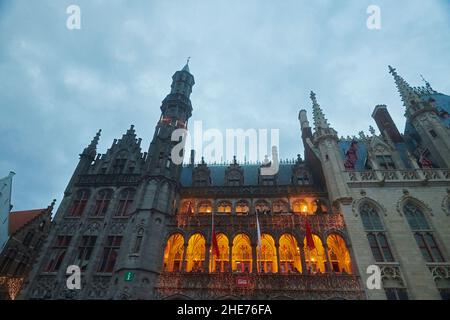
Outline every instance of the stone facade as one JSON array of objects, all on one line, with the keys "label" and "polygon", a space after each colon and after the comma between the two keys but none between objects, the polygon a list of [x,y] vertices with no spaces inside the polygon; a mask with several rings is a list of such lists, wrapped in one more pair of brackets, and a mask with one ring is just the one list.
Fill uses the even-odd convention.
[{"label": "stone facade", "polygon": [[[262,176],[260,164],[240,164],[208,165],[203,161],[186,165],[176,165],[171,161],[172,133],[176,128],[186,128],[192,112],[190,100],[194,79],[187,66],[174,74],[171,92],[162,102],[161,115],[148,151],[143,154],[133,126],[104,154],[96,154],[100,131],[83,152],[56,214],[49,237],[21,293],[21,299],[365,299],[438,299],[447,297],[450,286],[449,274],[450,214],[449,202],[450,172],[449,121],[450,97],[435,92],[428,83],[425,88],[412,88],[391,68],[406,109],[407,124],[404,135],[399,133],[384,105],[376,106],[373,116],[381,133],[377,136],[371,127],[369,136],[361,132],[358,137],[339,137],[326,119],[315,94],[311,93],[314,126],[310,127],[305,109],[300,111],[299,118],[305,152],[304,159],[281,162],[276,176]],[[79,265],[82,272],[82,290],[67,290],[65,278],[67,266]],[[378,264],[382,278],[382,288],[370,290],[366,288],[367,267]]]}]

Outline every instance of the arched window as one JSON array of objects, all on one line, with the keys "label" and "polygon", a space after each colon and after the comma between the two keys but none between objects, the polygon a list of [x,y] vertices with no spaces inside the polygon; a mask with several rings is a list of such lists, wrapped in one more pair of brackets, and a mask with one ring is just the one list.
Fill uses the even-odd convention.
[{"label": "arched window", "polygon": [[360,207],[359,211],[365,231],[366,231],[370,247],[374,258],[376,262],[393,262],[394,258],[387,240],[384,227],[376,208],[371,204],[365,201]]},{"label": "arched window", "polygon": [[344,272],[349,274],[352,273],[351,261],[349,252],[345,242],[343,238],[339,235],[335,234],[330,234],[327,239],[327,245],[332,268],[334,272]]},{"label": "arched window", "polygon": [[288,205],[285,201],[281,200],[277,200],[273,202],[273,213],[278,214],[284,214],[289,212]]},{"label": "arched window", "polygon": [[86,206],[88,200],[90,196],[90,191],[85,189],[81,190],[79,190],[76,194],[69,212],[69,215],[74,217],[78,217],[82,215]]},{"label": "arched window", "polygon": [[222,201],[218,204],[217,208],[217,212],[221,214],[230,214],[232,209],[232,205],[231,202],[227,201]]},{"label": "arched window", "polygon": [[265,273],[274,273],[278,272],[277,257],[276,251],[275,242],[272,236],[268,234],[261,234],[261,248],[257,248],[258,272]]},{"label": "arched window", "polygon": [[167,272],[175,272],[180,271],[182,267],[182,263],[184,247],[184,238],[179,232],[170,236],[167,242],[166,247],[164,253],[164,263],[163,270]]},{"label": "arched window", "polygon": [[203,235],[198,233],[191,236],[189,240],[186,255],[186,272],[204,272],[205,250],[205,239]]},{"label": "arched window", "polygon": [[319,272],[324,273],[325,271],[325,265],[326,257],[323,245],[321,240],[318,236],[313,234],[312,236],[314,243],[314,249],[310,249],[307,245],[306,236],[304,242],[304,246],[305,258],[307,267],[311,273],[315,273]]},{"label": "arched window", "polygon": [[211,259],[209,268],[211,272],[225,272],[229,270],[229,241],[226,235],[222,233],[216,234],[219,252],[219,256],[216,255],[211,246]]},{"label": "arched window", "polygon": [[194,214],[194,201],[188,200],[185,201],[184,200],[181,206],[181,214],[187,215],[191,215]]},{"label": "arched window", "polygon": [[113,194],[112,190],[108,189],[101,189],[97,194],[95,206],[92,213],[93,216],[103,216],[105,215],[107,211]]},{"label": "arched window", "polygon": [[249,211],[249,206],[247,201],[243,200],[241,200],[236,204],[236,208],[235,209],[236,215],[247,215]]},{"label": "arched window", "polygon": [[227,179],[227,185],[230,186],[240,186],[242,183],[242,175],[240,171],[238,170],[231,170],[229,171],[228,171],[226,179]]},{"label": "arched window", "polygon": [[136,193],[134,189],[128,188],[122,191],[119,196],[119,201],[117,209],[116,216],[129,216],[131,213],[132,205],[134,200],[135,194]]},{"label": "arched window", "polygon": [[439,248],[434,236],[432,228],[430,227],[424,214],[419,207],[412,203],[413,202],[408,201],[403,208],[404,213],[410,227],[413,233],[418,246],[424,258],[428,262],[444,262],[444,258],[440,249]]},{"label": "arched window", "polygon": [[201,214],[210,214],[212,211],[212,206],[210,201],[203,201],[199,203],[198,208],[198,213]]},{"label": "arched window", "polygon": [[293,235],[289,234],[285,234],[280,237],[279,243],[280,267],[279,273],[298,273],[302,272],[301,260],[300,255],[300,249],[298,245],[297,241]]},{"label": "arched window", "polygon": [[308,214],[308,206],[305,200],[295,200],[292,205],[293,211],[296,214],[304,214],[302,215]]},{"label": "arched window", "polygon": [[239,234],[234,237],[233,241],[232,254],[232,272],[245,272],[247,273],[252,272],[252,249],[250,240],[248,236],[244,234]]},{"label": "arched window", "polygon": [[268,202],[264,200],[258,200],[255,205],[255,212],[259,214],[268,214],[272,211],[271,210],[270,206]]}]

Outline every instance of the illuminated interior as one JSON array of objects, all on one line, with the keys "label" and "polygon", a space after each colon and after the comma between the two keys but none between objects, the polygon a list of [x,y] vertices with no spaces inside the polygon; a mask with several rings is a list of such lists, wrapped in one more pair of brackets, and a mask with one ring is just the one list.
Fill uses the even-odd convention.
[{"label": "illuminated interior", "polygon": [[327,244],[329,252],[329,255],[333,271],[337,272],[341,272],[352,273],[350,254],[344,240],[341,236],[336,234],[333,234],[327,237]]},{"label": "illuminated interior", "polygon": [[248,214],[249,210],[249,207],[247,202],[245,201],[239,201],[236,205],[236,214],[239,215],[244,215]]},{"label": "illuminated interior", "polygon": [[220,202],[217,208],[217,212],[221,214],[230,214],[232,209],[232,206],[230,202],[226,201],[221,201],[223,202]]},{"label": "illuminated interior", "polygon": [[285,234],[280,237],[279,243],[280,267],[279,273],[291,273],[293,272],[296,273],[302,272],[301,260],[300,255],[300,250],[297,241],[293,235],[289,234]]},{"label": "illuminated interior", "polygon": [[164,265],[163,270],[169,272],[180,271],[182,267],[182,260],[184,248],[184,239],[181,234],[177,233],[172,235],[168,240],[164,253]]},{"label": "illuminated interior", "polygon": [[273,213],[285,213],[289,212],[287,203],[281,200],[278,200],[273,203]]},{"label": "illuminated interior", "polygon": [[299,214],[309,214],[308,205],[306,201],[302,200],[297,200],[293,202],[292,208],[294,213]]},{"label": "illuminated interior", "polygon": [[189,200],[183,202],[181,208],[181,212],[182,214],[186,214],[188,215],[193,214],[194,208],[193,201]]},{"label": "illuminated interior", "polygon": [[211,272],[225,272],[229,271],[229,241],[226,235],[220,233],[216,235],[219,249],[219,258],[214,253],[211,246],[211,252],[210,256],[211,258],[209,268]]},{"label": "illuminated interior", "polygon": [[198,213],[201,214],[210,214],[212,211],[212,206],[210,201],[202,201],[198,206]]},{"label": "illuminated interior", "polygon": [[188,245],[186,255],[186,272],[199,272],[204,270],[203,265],[204,267],[205,253],[205,239],[203,235],[196,233],[189,238]]},{"label": "illuminated interior", "polygon": [[252,272],[252,251],[251,244],[250,240],[248,236],[244,234],[239,234],[234,237],[233,241],[232,254],[232,270],[239,272]]},{"label": "illuminated interior", "polygon": [[271,273],[278,272],[277,258],[276,251],[275,242],[272,236],[265,234],[261,234],[261,249],[257,249],[258,265],[257,263],[258,272],[263,273]]},{"label": "illuminated interior", "polygon": [[325,271],[325,263],[326,259],[325,252],[323,247],[322,242],[318,236],[313,234],[312,237],[315,245],[315,249],[309,249],[306,244],[306,236],[304,242],[304,246],[306,265],[308,269],[309,269],[311,273],[315,273],[319,272],[324,273]]}]

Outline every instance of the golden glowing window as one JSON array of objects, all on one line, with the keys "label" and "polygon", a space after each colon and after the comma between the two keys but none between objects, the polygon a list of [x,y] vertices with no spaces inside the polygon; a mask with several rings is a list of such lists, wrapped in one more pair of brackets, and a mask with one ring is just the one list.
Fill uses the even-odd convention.
[{"label": "golden glowing window", "polygon": [[279,273],[298,273],[302,272],[300,252],[297,241],[293,235],[289,234],[285,234],[280,237],[279,243],[280,267]]},{"label": "golden glowing window", "polygon": [[327,237],[327,243],[331,264],[333,271],[337,272],[341,272],[352,273],[351,261],[349,252],[344,240],[341,236],[336,234],[333,234]]},{"label": "golden glowing window", "polygon": [[304,246],[306,265],[310,273],[319,273],[317,272],[325,273],[325,267],[326,257],[323,245],[321,240],[318,236],[313,234],[312,236],[314,243],[315,248],[310,250],[306,244],[306,237],[304,240]]},{"label": "golden glowing window", "polygon": [[248,236],[244,234],[239,234],[234,237],[233,241],[232,254],[232,268],[233,272],[252,272],[252,249],[250,240]]},{"label": "golden glowing window", "polygon": [[210,201],[202,201],[198,206],[198,213],[201,214],[210,214],[212,211],[212,206]]},{"label": "golden glowing window", "polygon": [[232,209],[232,206],[230,202],[226,201],[221,201],[223,202],[220,202],[217,208],[217,212],[221,214],[230,214]]},{"label": "golden glowing window", "polygon": [[294,213],[299,214],[309,214],[308,205],[305,200],[297,200],[293,202],[293,207],[292,205],[293,211]]},{"label": "golden glowing window", "polygon": [[205,239],[203,235],[197,233],[191,236],[189,240],[186,255],[186,272],[204,272],[205,250]]},{"label": "golden glowing window", "polygon": [[229,246],[229,241],[226,235],[220,233],[216,235],[217,239],[218,246],[219,252],[219,256],[217,256],[211,246],[210,256],[211,258],[209,268],[211,272],[225,272],[229,271],[229,258],[230,260],[229,251],[230,251]]},{"label": "golden glowing window", "polygon": [[164,262],[163,271],[169,272],[180,271],[182,267],[182,263],[184,247],[184,239],[181,234],[177,233],[178,234],[174,234],[168,239],[164,253]]},{"label": "golden glowing window", "polygon": [[249,211],[249,206],[247,202],[245,201],[239,201],[236,205],[236,214],[239,215],[247,215]]},{"label": "golden glowing window", "polygon": [[275,242],[272,236],[265,234],[261,234],[261,247],[257,249],[258,266],[258,272],[265,273],[271,273],[278,272],[277,258],[276,251]]}]

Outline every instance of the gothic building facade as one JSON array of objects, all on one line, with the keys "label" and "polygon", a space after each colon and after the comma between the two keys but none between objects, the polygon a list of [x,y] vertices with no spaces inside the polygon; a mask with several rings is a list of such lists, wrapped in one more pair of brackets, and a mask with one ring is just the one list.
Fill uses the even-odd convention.
[{"label": "gothic building facade", "polygon": [[[148,151],[143,153],[133,126],[103,154],[96,154],[100,131],[82,153],[54,219],[49,236],[19,297],[23,299],[371,299],[448,299],[450,284],[450,117],[450,97],[433,90],[429,84],[422,88],[412,88],[391,68],[397,86],[405,106],[406,130],[401,135],[384,105],[377,106],[372,115],[380,131],[377,136],[371,127],[369,136],[361,132],[358,137],[340,137],[326,119],[315,94],[311,92],[313,123],[311,128],[305,109],[300,111],[299,120],[305,155],[293,161],[282,161],[276,174],[272,176],[263,175],[261,170],[264,165],[233,162],[225,165],[209,165],[202,160],[196,164],[192,153],[189,165],[175,165],[171,158],[171,150],[177,142],[171,141],[171,133],[178,128],[186,128],[193,109],[190,100],[194,79],[187,66],[173,74],[171,91],[161,104],[161,115]],[[78,265],[81,271],[81,290],[69,290],[66,285],[68,265]],[[381,272],[382,288],[368,288],[369,266],[378,266]]]}]

